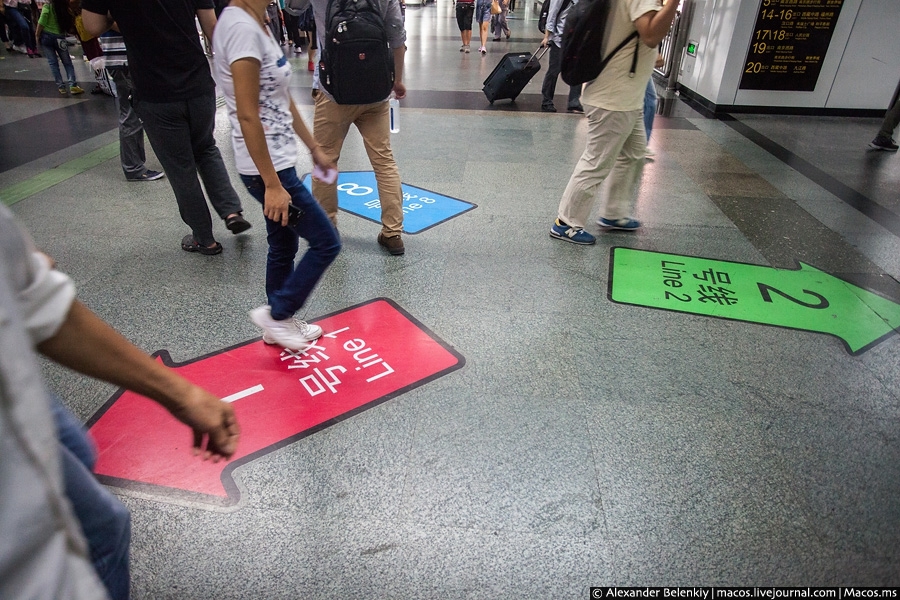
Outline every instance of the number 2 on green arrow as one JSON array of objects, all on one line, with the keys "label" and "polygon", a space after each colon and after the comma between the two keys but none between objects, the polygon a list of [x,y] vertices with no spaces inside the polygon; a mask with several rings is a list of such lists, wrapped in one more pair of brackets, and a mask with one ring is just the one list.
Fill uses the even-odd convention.
[{"label": "number 2 on green arrow", "polygon": [[833,335],[841,339],[851,354],[860,354],[877,344],[900,328],[900,305],[803,263],[796,271],[749,264],[617,247],[611,250],[609,297],[615,302],[796,329]]}]

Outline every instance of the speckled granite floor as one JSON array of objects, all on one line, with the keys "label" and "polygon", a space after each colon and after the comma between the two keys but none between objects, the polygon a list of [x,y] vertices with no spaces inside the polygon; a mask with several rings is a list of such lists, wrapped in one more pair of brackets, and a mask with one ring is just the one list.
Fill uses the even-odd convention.
[{"label": "speckled granite floor", "polygon": [[[837,338],[817,333],[621,304],[610,300],[610,249],[621,247],[792,269],[801,261],[900,303],[900,232],[893,225],[900,207],[900,156],[864,152],[879,120],[739,115],[734,122],[709,120],[676,101],[672,114],[658,117],[651,144],[658,157],[644,169],[635,216],[646,224],[637,234],[600,233],[596,247],[577,247],[547,236],[563,188],[584,145],[585,121],[577,115],[538,113],[540,76],[530,83],[517,107],[487,105],[480,84],[504,51],[528,50],[540,38],[532,21],[514,19],[512,41],[493,44],[487,57],[460,54],[451,5],[442,2],[408,10],[410,37],[407,77],[410,97],[392,142],[404,182],[477,204],[477,209],[406,239],[407,255],[391,258],[374,243],[379,226],[345,212],[339,216],[344,249],[312,298],[305,315],[311,320],[381,296],[391,299],[466,359],[464,367],[235,468],[240,503],[224,508],[168,494],[112,488],[133,511],[133,598],[585,598],[590,585],[900,585],[900,338],[894,335],[853,356]],[[35,239],[76,280],[83,301],[147,352],[165,349],[180,363],[258,337],[245,312],[262,302],[266,241],[262,216],[233,171],[229,124],[220,109],[216,136],[254,228],[238,238],[215,224],[224,254],[209,258],[182,252],[177,244],[185,232],[167,182],[125,183],[114,154],[101,154],[118,140],[111,98],[52,99],[46,63],[8,54],[0,63],[0,193],[26,186],[13,208]],[[47,381],[86,422],[116,390],[47,364]],[[345,171],[370,169],[358,135],[350,134],[340,164]],[[86,156],[96,157],[50,188],[38,185],[52,168]],[[305,55],[296,60],[295,94],[311,117]],[[775,145],[794,157],[792,166],[772,153]]]}]

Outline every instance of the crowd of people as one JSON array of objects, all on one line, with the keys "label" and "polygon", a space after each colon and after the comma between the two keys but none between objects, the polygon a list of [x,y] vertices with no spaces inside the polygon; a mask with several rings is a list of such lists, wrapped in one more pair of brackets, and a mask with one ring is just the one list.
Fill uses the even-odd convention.
[{"label": "crowd of people", "polygon": [[[232,128],[235,167],[250,196],[262,206],[268,244],[265,285],[267,303],[249,311],[265,342],[301,352],[324,333],[320,327],[295,318],[341,249],[336,179],[342,147],[351,125],[358,129],[377,180],[382,225],[375,242],[393,257],[405,254],[400,173],[391,149],[389,98],[405,98],[404,65],[406,46],[403,6],[399,0],[369,0],[380,14],[393,69],[383,97],[360,103],[346,101],[319,71],[326,63],[315,52],[334,48],[322,42],[332,23],[325,11],[329,0],[154,0],[3,0],[0,32],[8,50],[46,59],[61,94],[80,94],[67,44],[74,35],[88,52],[103,52],[117,91],[122,172],[129,181],[158,181],[164,174],[145,167],[144,133],[163,167],[188,234],[180,240],[181,250],[202,255],[219,255],[224,247],[214,237],[209,203],[231,234],[242,234],[250,228],[213,135],[217,86],[223,94]],[[240,432],[232,407],[174,373],[126,341],[75,299],[74,285],[30,240],[6,208],[0,205],[0,532],[0,598],[128,598],[129,511],[90,475],[95,453],[81,426],[43,386],[36,352],[80,372],[128,388],[159,402],[194,432],[194,449],[208,459],[228,459],[236,450]],[[598,224],[602,230],[634,231],[642,225],[632,217],[637,184],[645,161],[655,106],[651,76],[660,43],[669,30],[678,4],[675,0],[616,0],[608,18],[611,41],[637,34],[630,50],[616,54],[597,78],[568,90],[567,111],[586,114],[586,145],[561,196],[550,237],[587,246],[597,239],[584,228],[604,180]],[[506,18],[515,0],[456,0],[455,14],[462,38],[461,52],[469,53],[473,22],[478,24],[482,56],[491,30],[495,41],[511,37]],[[578,0],[545,0],[551,3],[542,45],[550,47],[550,61],[542,86],[542,110],[551,113],[561,58],[560,42],[568,10]],[[290,94],[291,68],[284,47],[295,54],[309,53],[308,68],[316,71],[312,130],[306,125]],[[872,147],[897,151],[891,136],[900,116],[900,102],[895,104]],[[311,192],[299,180],[295,167],[302,146],[310,153],[314,167]],[[212,46],[212,70],[196,25]],[[301,238],[307,246],[298,262]]]},{"label": "crowd of people", "polygon": [[[221,254],[223,246],[214,238],[207,198],[233,235],[250,229],[213,136],[216,86],[196,24],[214,48],[214,70],[232,122],[236,167],[249,194],[260,203],[267,228],[266,304],[250,311],[250,319],[263,330],[263,342],[302,352],[323,333],[322,328],[294,318],[341,248],[337,227],[337,170],[341,147],[351,124],[359,130],[373,165],[381,197],[383,227],[376,240],[391,256],[404,254],[401,179],[389,145],[388,96],[363,105],[338,104],[325,81],[317,95],[313,131],[306,126],[289,93],[291,73],[268,0],[233,0],[216,15],[214,0],[163,0],[137,3],[132,0],[84,0],[77,15],[86,34],[102,40],[118,92],[122,167],[127,179],[146,182],[163,176],[144,167],[143,132],[164,168],[182,218],[192,231],[180,241],[182,250],[205,255]],[[7,208],[0,206],[0,444],[3,456],[0,479],[0,598],[127,599],[130,594],[129,553],[131,529],[129,511],[90,474],[97,455],[82,426],[42,384],[36,353],[85,374],[125,387],[160,403],[193,431],[195,452],[213,460],[229,459],[236,451],[240,430],[231,406],[171,371],[124,339],[77,300],[73,282],[33,245]],[[406,35],[398,0],[377,0],[393,59],[389,85],[392,97],[404,98],[403,69]],[[314,196],[297,178],[298,138],[309,151],[315,165]],[[65,35],[71,13],[61,19],[37,20],[44,28],[34,34],[50,42]],[[312,0],[309,7],[319,31],[324,31],[326,0]],[[295,266],[301,238],[309,245]],[[297,32],[291,43],[303,44]]]}]

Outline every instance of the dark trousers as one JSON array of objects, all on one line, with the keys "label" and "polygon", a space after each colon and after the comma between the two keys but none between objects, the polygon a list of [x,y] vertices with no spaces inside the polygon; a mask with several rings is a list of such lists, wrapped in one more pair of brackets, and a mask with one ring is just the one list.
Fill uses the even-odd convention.
[{"label": "dark trousers", "polygon": [[[285,226],[266,218],[268,249],[266,276],[266,292],[273,320],[282,320],[292,317],[304,304],[329,265],[334,261],[342,247],[337,234],[328,217],[312,195],[298,178],[294,166],[277,173],[284,189],[291,195],[291,204],[303,212],[296,221]],[[265,184],[259,175],[241,175],[241,179],[252,196],[263,205],[265,204]],[[310,244],[295,268],[294,261],[299,249],[299,238],[305,239]]]},{"label": "dark trousers", "polygon": [[6,20],[5,12],[0,14],[0,40],[4,43],[12,43],[6,32],[7,20]]},{"label": "dark trousers", "polygon": [[900,97],[888,111],[887,111],[878,135],[889,139],[893,137],[893,132],[897,127],[900,122]]},{"label": "dark trousers", "polygon": [[36,52],[36,41],[34,31],[31,27],[30,16],[30,10],[23,7],[21,9],[6,7],[6,21],[9,26],[11,40],[16,45],[23,45],[28,49]]},{"label": "dark trousers", "polygon": [[[548,67],[542,86],[542,106],[548,106],[552,105],[558,78],[561,70],[561,66],[562,52],[560,47],[550,41],[550,47]],[[581,86],[570,86],[567,105],[567,108],[575,108],[580,106]]]},{"label": "dark trousers", "polygon": [[305,36],[300,33],[299,28],[299,24],[300,16],[293,15],[284,10],[283,15],[288,37],[295,47],[300,47],[305,40]]},{"label": "dark trousers", "polygon": [[[213,207],[222,219],[231,214],[241,212],[241,202],[231,183],[213,134],[216,108],[214,91],[188,100],[162,103],[139,101],[134,102],[134,108],[143,123],[144,129],[173,189],[182,219],[191,229],[195,240],[201,245],[210,245],[215,242],[210,214],[203,191],[203,186]],[[202,188],[197,177],[198,173],[203,182]]]},{"label": "dark trousers", "polygon": [[108,69],[116,89],[116,103],[118,114],[120,149],[120,160],[123,171],[127,179],[134,179],[140,177],[146,170],[145,159],[144,129],[141,121],[135,112],[132,105],[132,98],[133,86],[128,67],[123,65],[122,67],[109,67]]}]

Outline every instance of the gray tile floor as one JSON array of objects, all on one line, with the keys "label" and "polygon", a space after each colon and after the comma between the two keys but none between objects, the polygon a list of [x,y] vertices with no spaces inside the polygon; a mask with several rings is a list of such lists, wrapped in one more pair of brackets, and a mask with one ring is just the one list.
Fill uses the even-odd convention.
[{"label": "gray tile floor", "polygon": [[[799,160],[792,167],[749,139],[734,122],[706,119],[678,101],[669,116],[658,116],[651,144],[658,158],[645,166],[635,213],[647,226],[637,234],[603,233],[594,247],[569,246],[547,236],[560,194],[584,145],[585,121],[580,116],[539,114],[539,75],[514,107],[479,100],[481,82],[505,51],[525,51],[538,44],[535,22],[516,11],[511,42],[490,43],[487,57],[460,54],[452,5],[441,0],[407,12],[410,35],[407,76],[411,99],[392,142],[404,182],[475,203],[479,208],[415,236],[406,236],[407,255],[390,258],[374,243],[379,226],[344,212],[339,218],[345,249],[322,281],[305,314],[310,320],[377,297],[390,297],[465,357],[465,367],[235,469],[242,502],[227,509],[113,488],[133,512],[132,585],[134,598],[584,598],[590,585],[899,585],[900,574],[900,338],[893,336],[855,357],[831,336],[613,303],[608,299],[610,249],[618,246],[788,268],[801,260],[900,302],[900,238],[887,221],[865,216],[846,200],[853,192],[895,216],[900,207],[900,156],[864,152],[878,119],[736,115],[737,121]],[[220,110],[216,135],[254,229],[237,238],[215,224],[225,254],[204,258],[178,249],[184,233],[168,183],[126,184],[116,158],[102,160],[43,190],[37,183],[54,168],[117,142],[111,98],[34,98],[51,83],[45,62],[7,54],[0,62],[0,142],[28,123],[32,142],[46,146],[36,159],[0,171],[0,195],[28,182],[38,187],[12,206],[37,241],[76,280],[82,300],[146,351],[165,349],[181,362],[257,337],[245,311],[262,302],[266,243],[261,212],[240,186],[232,165],[229,124]],[[88,420],[116,390],[47,364],[47,379],[79,417]],[[369,169],[359,136],[351,133],[340,163],[344,171]],[[306,55],[296,59],[295,94],[310,118]],[[442,109],[427,108],[427,93],[441,92]],[[86,65],[78,64],[81,81],[91,81]]]}]

